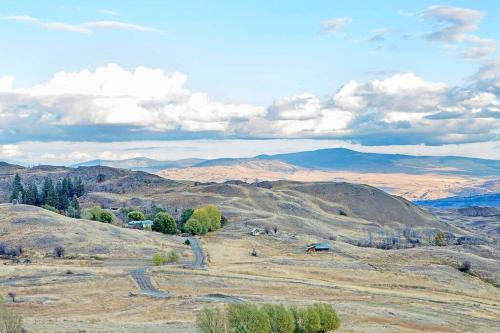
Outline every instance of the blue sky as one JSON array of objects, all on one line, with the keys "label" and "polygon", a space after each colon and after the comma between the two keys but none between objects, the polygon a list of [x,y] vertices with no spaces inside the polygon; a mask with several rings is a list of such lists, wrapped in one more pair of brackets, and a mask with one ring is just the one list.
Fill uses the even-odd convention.
[{"label": "blue sky", "polygon": [[[0,4],[0,117],[0,143],[9,146],[0,157],[24,159],[23,152],[13,153],[12,146],[31,141],[79,142],[91,139],[99,142],[189,139],[318,139],[339,140],[364,146],[406,145],[410,154],[416,145],[436,146],[484,143],[483,156],[494,157],[498,153],[499,125],[500,62],[498,56],[500,4],[496,1],[381,1],[305,1],[4,1]],[[119,85],[122,79],[131,81],[121,90],[102,86],[109,84]],[[56,73],[67,72],[62,80]],[[171,88],[156,89],[163,85]]]}]

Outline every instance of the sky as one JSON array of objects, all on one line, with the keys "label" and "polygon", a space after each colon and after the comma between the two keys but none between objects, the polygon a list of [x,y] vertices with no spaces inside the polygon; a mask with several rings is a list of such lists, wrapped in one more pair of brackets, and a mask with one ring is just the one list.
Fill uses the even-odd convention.
[{"label": "sky", "polygon": [[500,21],[500,2],[492,1],[373,1],[369,7],[365,1],[44,1],[3,0],[0,5],[0,159],[27,164],[70,164],[96,158],[118,159],[141,156],[168,160],[186,157],[248,156],[331,147],[347,147],[362,151],[393,152],[423,155],[458,155],[500,159]]}]

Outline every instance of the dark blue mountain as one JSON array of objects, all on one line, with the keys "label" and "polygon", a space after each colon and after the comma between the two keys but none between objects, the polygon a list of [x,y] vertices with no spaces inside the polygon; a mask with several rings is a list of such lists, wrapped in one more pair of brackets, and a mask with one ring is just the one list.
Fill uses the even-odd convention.
[{"label": "dark blue mountain", "polygon": [[500,193],[496,193],[492,194],[479,195],[466,197],[453,197],[431,200],[414,201],[414,203],[420,206],[432,207],[439,208],[461,208],[475,206],[479,206],[500,207]]}]

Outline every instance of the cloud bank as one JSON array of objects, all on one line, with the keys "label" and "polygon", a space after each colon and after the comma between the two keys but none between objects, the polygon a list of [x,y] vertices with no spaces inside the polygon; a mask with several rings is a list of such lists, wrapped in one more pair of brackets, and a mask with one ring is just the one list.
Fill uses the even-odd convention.
[{"label": "cloud bank", "polygon": [[450,87],[440,82],[429,82],[412,73],[399,73],[365,82],[349,81],[328,97],[323,98],[307,93],[278,98],[268,107],[217,102],[204,93],[191,91],[185,87],[187,76],[177,72],[169,74],[160,69],[140,67],[130,71],[115,64],[99,67],[95,71],[59,72],[45,83],[27,88],[14,88],[14,77],[8,76],[0,77],[0,142],[8,144],[29,140],[36,141],[62,140],[75,141],[100,141],[104,142],[155,139],[260,138],[313,138],[346,140],[365,145],[413,145],[417,144],[436,145],[494,141],[500,140],[500,60],[485,63],[470,79],[464,87]]}]

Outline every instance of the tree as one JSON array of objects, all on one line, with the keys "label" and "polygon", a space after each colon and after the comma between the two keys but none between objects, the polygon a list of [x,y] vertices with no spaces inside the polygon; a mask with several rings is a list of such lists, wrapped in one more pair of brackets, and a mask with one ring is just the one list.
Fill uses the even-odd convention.
[{"label": "tree", "polygon": [[19,198],[21,195],[21,199],[24,195],[24,190],[19,174],[16,174],[13,181],[11,191],[11,195],[10,199],[11,203],[13,200],[18,200],[19,203],[21,203],[24,201],[19,201]]},{"label": "tree", "polygon": [[80,197],[84,195],[85,193],[85,187],[81,177],[78,176],[75,180],[74,190],[77,197]]},{"label": "tree", "polygon": [[434,240],[436,245],[439,246],[444,246],[445,238],[445,234],[441,231],[439,231],[436,235]]},{"label": "tree", "polygon": [[202,208],[198,208],[196,209],[195,209],[190,219],[195,219],[202,223],[207,231],[210,231],[211,229],[211,220],[206,209]]},{"label": "tree", "polygon": [[114,216],[111,212],[104,210],[99,207],[93,207],[87,211],[88,216],[90,220],[92,220],[107,223],[111,223],[113,220]]},{"label": "tree", "polygon": [[228,327],[227,318],[224,311],[218,307],[213,309],[205,306],[200,311],[197,316],[196,322],[197,326],[202,333],[224,333],[228,331]]},{"label": "tree", "polygon": [[78,200],[76,194],[72,196],[73,197],[69,207],[68,208],[68,216],[72,217],[73,218],[80,218],[81,216],[81,212]]},{"label": "tree", "polygon": [[141,211],[135,210],[133,211],[132,211],[127,214],[127,218],[131,221],[141,221],[145,220],[145,215]]},{"label": "tree", "polygon": [[319,314],[316,309],[310,306],[306,308],[291,307],[290,310],[293,315],[295,322],[295,333],[300,333],[321,332],[321,323]]},{"label": "tree", "polygon": [[165,212],[159,212],[161,213],[156,214],[152,228],[153,231],[161,232],[165,234],[176,234],[177,230],[175,220],[169,213]]},{"label": "tree", "polygon": [[268,315],[270,323],[272,333],[293,333],[295,329],[295,325],[293,316],[289,310],[282,305],[265,304],[261,309]]},{"label": "tree", "polygon": [[209,231],[213,231],[217,230],[221,228],[221,219],[222,215],[219,209],[214,205],[208,204],[210,205],[205,206],[204,208],[210,220],[210,224]]},{"label": "tree", "polygon": [[256,305],[249,303],[243,303],[241,304],[236,303],[232,304],[229,304],[227,310],[229,326],[232,333],[271,333],[271,327],[269,318],[266,312],[260,310]]},{"label": "tree", "polygon": [[180,222],[180,224],[181,226],[185,224],[189,219],[192,215],[194,211],[193,209],[189,208],[188,209],[184,209],[181,215]]},{"label": "tree", "polygon": [[27,190],[26,189],[25,198],[25,203],[29,205],[39,205],[40,201],[39,198],[38,189],[35,183],[31,183]]},{"label": "tree", "polygon": [[44,181],[43,187],[42,190],[42,204],[45,204],[56,208],[59,209],[59,199],[57,193],[55,189],[52,181],[50,178],[46,177]]},{"label": "tree", "polygon": [[311,306],[317,311],[320,319],[321,332],[327,332],[338,329],[340,326],[340,320],[335,311],[333,307],[329,304],[315,304]]},{"label": "tree", "polygon": [[65,249],[61,246],[59,245],[54,248],[54,256],[58,258],[63,258],[65,254]]},{"label": "tree", "polygon": [[201,222],[197,219],[193,217],[191,217],[184,226],[184,231],[194,235],[200,235],[204,234],[208,231],[203,223]]},{"label": "tree", "polygon": [[97,178],[97,182],[100,183],[104,182],[106,178],[104,174],[98,174]]}]

